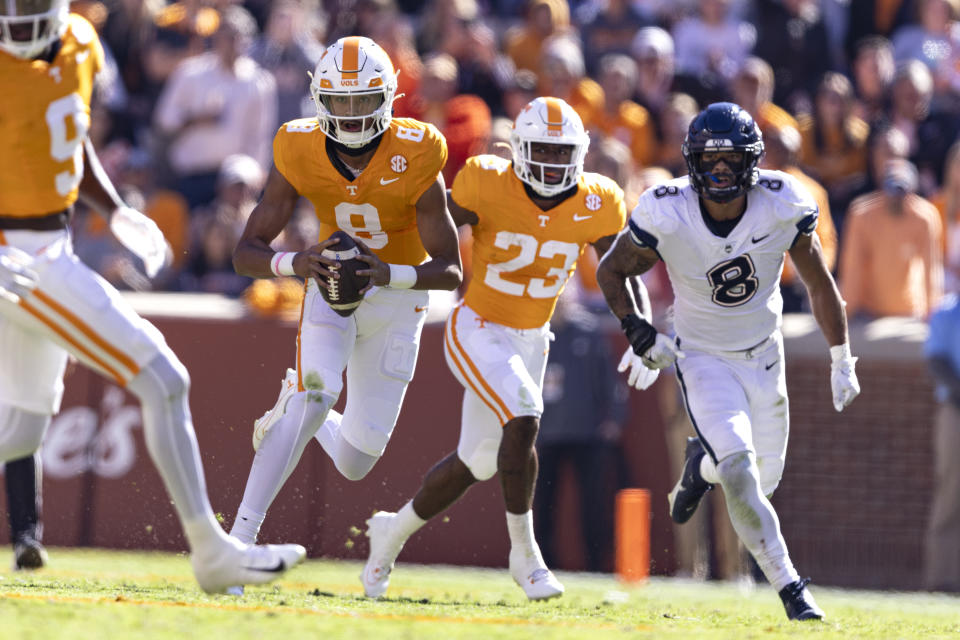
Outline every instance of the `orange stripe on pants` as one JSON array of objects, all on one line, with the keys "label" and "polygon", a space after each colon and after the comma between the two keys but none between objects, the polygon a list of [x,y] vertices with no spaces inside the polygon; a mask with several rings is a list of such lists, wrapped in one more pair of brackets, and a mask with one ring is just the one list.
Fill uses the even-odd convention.
[{"label": "orange stripe on pants", "polygon": [[445,337],[445,346],[450,356],[450,358],[460,372],[464,380],[472,391],[480,398],[482,402],[488,406],[500,422],[502,427],[507,422],[498,410],[494,403],[487,399],[475,386],[458,360],[458,356],[449,340],[449,333]]},{"label": "orange stripe on pants", "polygon": [[119,362],[131,372],[131,377],[135,377],[139,372],[139,367],[131,358],[109,343],[81,319],[69,310],[38,289],[32,293],[41,301],[61,316],[95,344]]},{"label": "orange stripe on pants", "polygon": [[507,418],[504,423],[515,418],[503,401],[486,382],[462,346],[457,336],[456,327],[457,317],[462,307],[457,306],[454,310],[450,325],[450,332],[453,343],[456,346],[456,350],[470,369],[476,379],[500,407],[503,413]]},{"label": "orange stripe on pants", "polygon": [[58,335],[105,371],[109,373],[120,386],[126,386],[126,381],[121,374],[92,352],[86,347],[78,342],[63,329],[54,322],[45,316],[37,309],[25,301],[21,299],[19,305]]}]

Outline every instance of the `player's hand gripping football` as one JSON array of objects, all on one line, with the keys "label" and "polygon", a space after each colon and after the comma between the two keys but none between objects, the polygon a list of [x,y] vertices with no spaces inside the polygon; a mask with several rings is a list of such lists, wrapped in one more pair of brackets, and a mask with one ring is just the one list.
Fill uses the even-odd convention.
[{"label": "player's hand gripping football", "polygon": [[168,261],[172,254],[169,246],[164,236],[154,221],[135,209],[126,206],[122,206],[115,209],[110,217],[110,227],[111,231],[118,241],[143,261],[147,277],[153,278]]},{"label": "player's hand gripping football", "polygon": [[831,387],[835,411],[840,412],[851,403],[860,392],[860,386],[855,371],[855,365],[857,358],[852,356],[848,345],[831,346]]},{"label": "player's hand gripping football", "polygon": [[322,255],[323,251],[330,247],[335,250],[339,240],[335,237],[330,237],[296,254],[293,261],[293,268],[296,275],[304,279],[313,278],[318,286],[328,290],[327,278],[340,279],[338,260]]},{"label": "player's hand gripping football", "polygon": [[366,287],[360,293],[365,294],[374,286],[385,286],[389,284],[391,276],[390,267],[371,251],[362,240],[356,239],[357,244],[362,253],[356,258],[366,263],[369,267],[357,271],[357,276],[369,276],[370,280]]},{"label": "player's hand gripping football", "polygon": [[20,299],[27,296],[37,285],[38,275],[31,267],[33,263],[33,258],[25,252],[15,247],[4,245],[0,247],[0,297],[15,304],[19,303]]}]

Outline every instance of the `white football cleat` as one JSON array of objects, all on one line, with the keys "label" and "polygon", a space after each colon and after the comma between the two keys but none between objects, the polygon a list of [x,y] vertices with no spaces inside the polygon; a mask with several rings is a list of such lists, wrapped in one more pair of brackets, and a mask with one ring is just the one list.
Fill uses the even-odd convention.
[{"label": "white football cleat", "polygon": [[192,554],[191,561],[195,576],[201,588],[208,593],[225,593],[229,588],[245,584],[262,584],[273,581],[281,576],[289,569],[303,561],[307,551],[300,545],[294,544],[272,545],[246,545],[232,538],[228,538],[226,542],[214,549]]},{"label": "white football cleat", "polygon": [[296,370],[288,368],[285,375],[280,393],[276,404],[261,417],[254,422],[254,427],[252,439],[254,451],[257,451],[266,433],[284,414],[287,402],[292,395],[297,392],[298,386],[298,378]]},{"label": "white football cleat", "polygon": [[522,561],[511,552],[510,563],[510,573],[516,583],[523,589],[529,600],[543,600],[557,597],[563,594],[565,590],[563,586],[549,569],[539,563],[532,563],[528,561]]},{"label": "white football cleat", "polygon": [[391,529],[396,513],[379,511],[366,521],[367,527],[366,535],[369,539],[370,550],[367,562],[360,577],[367,597],[376,598],[382,596],[389,586],[389,580],[396,558],[401,550],[405,541],[395,541],[391,534]]}]

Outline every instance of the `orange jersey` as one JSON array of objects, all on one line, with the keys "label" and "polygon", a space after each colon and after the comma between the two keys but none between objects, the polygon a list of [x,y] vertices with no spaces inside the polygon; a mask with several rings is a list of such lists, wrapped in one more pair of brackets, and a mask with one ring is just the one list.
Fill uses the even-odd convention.
[{"label": "orange jersey", "polygon": [[475,213],[480,219],[473,229],[472,276],[464,302],[483,318],[512,328],[525,329],[540,327],[551,319],[558,298],[587,244],[619,232],[627,222],[623,191],[615,182],[599,174],[585,173],[580,177],[576,193],[553,208],[543,212],[528,196],[510,161],[491,155],[471,157],[456,177],[452,189],[452,198],[458,205]]},{"label": "orange jersey", "polygon": [[104,52],[92,24],[72,13],[58,53],[51,64],[42,60],[24,60],[0,51],[0,128],[0,216],[17,217],[37,217],[66,209],[77,200],[83,169],[83,143],[90,125],[90,105],[95,75],[104,66]]},{"label": "orange jersey", "polygon": [[326,151],[326,137],[316,118],[305,118],[288,122],[280,128],[274,140],[274,162],[277,169],[301,195],[311,201],[320,222],[319,238],[325,239],[338,228],[360,239],[383,261],[397,264],[418,265],[426,259],[427,253],[422,244],[417,226],[416,203],[423,193],[435,182],[447,159],[447,147],[442,134],[432,125],[411,119],[394,118],[369,163],[362,173],[351,181],[343,176],[332,163]]}]

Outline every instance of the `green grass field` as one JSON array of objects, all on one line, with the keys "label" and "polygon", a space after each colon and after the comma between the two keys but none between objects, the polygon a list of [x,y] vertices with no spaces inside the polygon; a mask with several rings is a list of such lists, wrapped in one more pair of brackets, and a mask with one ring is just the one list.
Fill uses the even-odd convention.
[{"label": "green grass field", "polygon": [[638,586],[624,585],[607,575],[558,573],[568,592],[561,598],[543,603],[529,603],[504,570],[398,564],[387,597],[379,601],[364,599],[358,578],[360,563],[310,560],[273,585],[249,588],[243,597],[207,596],[195,584],[185,555],[51,548],[51,567],[35,573],[0,571],[0,637],[9,640],[203,638],[226,640],[253,638],[403,638],[456,640],[462,638],[691,638],[770,639],[793,638],[960,638],[960,598],[932,594],[866,592],[813,587],[817,600],[830,617],[827,623],[793,623],[786,620],[777,595],[765,584],[749,590],[729,583],[701,583],[658,577]]}]

